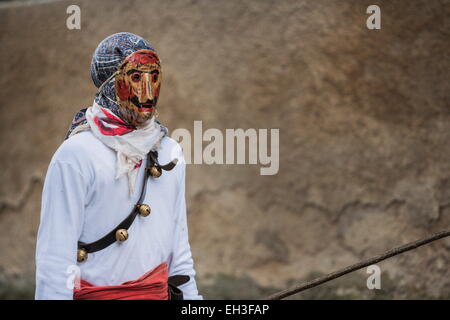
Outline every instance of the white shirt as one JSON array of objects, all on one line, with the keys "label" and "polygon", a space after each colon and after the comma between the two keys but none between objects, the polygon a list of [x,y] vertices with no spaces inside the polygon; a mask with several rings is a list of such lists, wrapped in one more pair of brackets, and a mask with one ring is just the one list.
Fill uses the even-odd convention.
[{"label": "white shirt", "polygon": [[158,161],[164,165],[176,157],[180,160],[172,171],[163,171],[161,178],[149,178],[144,203],[151,207],[151,214],[146,217],[137,216],[129,230],[129,238],[125,242],[113,244],[102,250],[90,253],[86,261],[77,263],[77,241],[89,243],[99,239],[112,230],[129,214],[139,198],[143,181],[144,165],[140,166],[134,193],[130,198],[126,175],[115,180],[117,153],[105,145],[93,135],[91,131],[85,131],[77,134],[66,140],[57,150],[50,163],[43,188],[40,225],[37,238],[36,261],[36,299],[73,299],[73,290],[70,285],[73,281],[74,266],[80,267],[80,278],[96,286],[117,285],[126,281],[135,280],[164,261],[169,264],[169,276],[178,274],[191,276],[190,281],[180,287],[186,299],[202,299],[198,292],[194,277],[195,273],[188,237],[185,197],[185,163],[179,143],[168,137],[162,138]]}]

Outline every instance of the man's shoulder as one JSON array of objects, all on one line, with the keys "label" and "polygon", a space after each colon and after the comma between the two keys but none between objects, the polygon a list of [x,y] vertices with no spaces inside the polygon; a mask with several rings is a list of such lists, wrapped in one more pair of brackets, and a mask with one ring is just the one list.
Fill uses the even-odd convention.
[{"label": "man's shoulder", "polygon": [[59,147],[53,156],[52,161],[57,161],[55,160],[70,162],[78,162],[88,160],[106,148],[92,133],[91,131],[83,131],[65,140]]},{"label": "man's shoulder", "polygon": [[183,158],[183,153],[182,149],[180,145],[177,141],[172,138],[168,136],[165,136],[161,141],[161,148],[158,150],[159,160],[161,163],[165,163],[170,161],[176,158],[180,160]]},{"label": "man's shoulder", "polygon": [[175,140],[169,136],[167,134],[161,141],[161,147],[164,148],[177,148],[181,149],[181,147],[179,143]]}]

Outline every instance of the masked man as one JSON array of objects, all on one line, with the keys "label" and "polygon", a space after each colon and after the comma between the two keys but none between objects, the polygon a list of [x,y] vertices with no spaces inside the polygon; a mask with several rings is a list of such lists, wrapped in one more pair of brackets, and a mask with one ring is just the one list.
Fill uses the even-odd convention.
[{"label": "masked man", "polygon": [[202,299],[197,290],[192,256],[188,240],[185,199],[185,164],[180,146],[167,135],[167,129],[155,120],[157,113],[156,108],[162,77],[161,62],[153,47],[141,37],[128,33],[118,33],[108,37],[100,43],[94,54],[91,65],[91,76],[98,89],[93,105],[77,113],[63,143],[54,154],[48,169],[43,189],[40,226],[37,239],[36,260],[36,299],[182,299]]}]

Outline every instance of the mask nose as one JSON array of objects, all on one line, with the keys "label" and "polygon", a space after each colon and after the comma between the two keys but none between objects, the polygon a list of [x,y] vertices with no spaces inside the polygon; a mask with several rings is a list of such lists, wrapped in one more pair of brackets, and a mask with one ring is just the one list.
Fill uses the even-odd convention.
[{"label": "mask nose", "polygon": [[143,73],[142,86],[142,94],[139,98],[139,102],[142,103],[153,100],[153,98],[151,88],[151,75],[146,73],[144,75]]}]

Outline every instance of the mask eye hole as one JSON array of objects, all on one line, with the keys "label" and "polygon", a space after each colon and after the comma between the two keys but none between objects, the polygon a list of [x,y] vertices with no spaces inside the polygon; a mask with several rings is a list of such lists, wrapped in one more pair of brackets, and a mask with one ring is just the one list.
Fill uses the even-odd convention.
[{"label": "mask eye hole", "polygon": [[141,79],[141,74],[139,72],[135,72],[130,75],[132,76],[130,76],[132,81],[135,82],[139,82]]},{"label": "mask eye hole", "polygon": [[153,73],[152,78],[153,82],[156,82],[158,79],[158,74],[157,73]]}]

